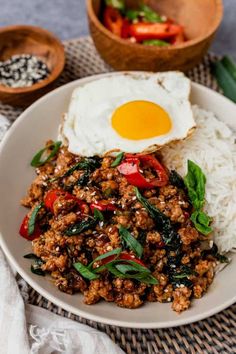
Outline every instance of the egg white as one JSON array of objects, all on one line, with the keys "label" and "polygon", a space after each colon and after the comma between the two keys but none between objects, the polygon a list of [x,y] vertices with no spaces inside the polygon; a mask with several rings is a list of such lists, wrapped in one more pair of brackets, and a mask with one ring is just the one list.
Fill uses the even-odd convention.
[{"label": "egg white", "polygon": [[[65,115],[61,130],[62,137],[68,144],[69,151],[73,153],[85,156],[102,155],[108,151],[118,149],[122,151],[134,153],[146,150],[152,151],[174,140],[184,139],[192,130],[196,125],[194,120],[190,102],[189,103],[190,87],[190,80],[179,72],[168,72],[148,75],[140,74],[124,74],[104,78],[93,81],[75,89],[72,96],[68,111]],[[166,134],[148,139],[136,140],[131,140],[123,138],[113,129],[111,122],[112,115],[118,107],[128,102],[138,100],[143,100],[152,102],[161,106],[169,115],[172,121],[172,129]]]}]

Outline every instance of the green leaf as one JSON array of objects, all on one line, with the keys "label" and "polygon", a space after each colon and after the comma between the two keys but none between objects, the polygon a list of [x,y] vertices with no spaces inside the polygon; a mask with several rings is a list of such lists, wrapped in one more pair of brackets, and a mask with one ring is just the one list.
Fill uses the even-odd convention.
[{"label": "green leaf", "polygon": [[111,167],[116,167],[120,164],[123,159],[124,155],[124,152],[119,153],[116,157],[116,158],[111,165]]},{"label": "green leaf", "polygon": [[105,0],[105,2],[107,6],[111,6],[119,10],[124,10],[125,8],[125,4],[124,0]]},{"label": "green leaf", "polygon": [[74,171],[79,170],[86,170],[90,172],[92,172],[96,169],[100,167],[101,163],[100,164],[100,159],[98,156],[94,156],[94,157],[85,158],[85,159],[77,163],[67,170],[60,178],[63,178],[68,176],[72,174]]},{"label": "green leaf", "polygon": [[97,219],[89,218],[91,219],[84,220],[79,223],[75,224],[71,226],[66,230],[64,231],[65,235],[70,236],[76,235],[81,233],[89,229],[93,229],[96,225],[98,221]]},{"label": "green leaf", "polygon": [[194,225],[197,230],[204,235],[208,235],[209,234],[213,231],[211,227],[209,226],[212,220],[209,216],[202,211],[194,211],[196,212],[192,213],[190,220],[194,223]]},{"label": "green leaf", "polygon": [[174,170],[171,170],[169,177],[170,185],[171,183],[174,187],[175,186],[180,189],[184,189],[185,187],[184,181],[182,177]]},{"label": "green leaf", "polygon": [[101,211],[95,208],[94,209],[94,219],[101,221],[104,221],[104,217]]},{"label": "green leaf", "polygon": [[188,172],[184,179],[184,182],[186,186],[188,191],[188,195],[191,202],[195,209],[197,210],[201,209],[204,205],[205,197],[205,190],[206,178],[200,167],[192,161],[188,159]]},{"label": "green leaf", "polygon": [[128,248],[134,252],[140,258],[142,257],[143,249],[142,245],[137,241],[127,229],[122,226],[119,226],[119,233],[122,238],[125,242]]},{"label": "green leaf", "polygon": [[140,11],[131,9],[128,9],[125,13],[126,18],[130,20],[131,21],[133,21],[139,18],[140,15]]},{"label": "green leaf", "polygon": [[166,47],[170,45],[168,42],[162,40],[154,39],[149,39],[151,40],[146,40],[141,43],[148,46],[155,46],[162,47]]},{"label": "green leaf", "polygon": [[31,215],[28,222],[28,234],[31,235],[34,233],[35,225],[36,220],[38,213],[43,206],[43,203],[42,202],[36,206],[31,214]]},{"label": "green leaf", "polygon": [[32,253],[30,253],[23,256],[23,257],[27,259],[31,259],[36,260],[41,259],[39,257]]},{"label": "green leaf", "polygon": [[31,272],[37,275],[41,276],[45,276],[45,272],[39,267],[34,265],[31,265]]},{"label": "green leaf", "polygon": [[93,280],[99,278],[99,276],[95,274],[91,271],[86,266],[79,262],[75,263],[74,262],[73,266],[83,277],[89,280]]},{"label": "green leaf", "polygon": [[[43,165],[52,159],[57,153],[62,143],[61,141],[55,141],[57,142],[53,142],[51,145],[47,146],[36,153],[31,162],[31,166],[34,167],[39,167]],[[52,150],[45,159],[41,160],[41,159],[43,155],[48,149],[52,149]]]},{"label": "green leaf", "polygon": [[181,243],[180,237],[172,225],[170,219],[166,216],[158,209],[148,202],[148,200],[142,196],[138,189],[138,188],[135,187],[136,196],[137,198],[140,202],[146,209],[150,215],[154,220],[156,225],[156,229],[161,233],[162,239],[166,246],[171,247],[169,248],[175,249],[179,248]]},{"label": "green leaf", "polygon": [[212,72],[216,79],[219,85],[223,91],[224,95],[236,103],[236,83],[235,78],[232,74],[228,67],[226,68],[223,63],[220,61],[213,64],[212,65]]},{"label": "green leaf", "polygon": [[140,9],[141,10],[140,13],[141,14],[143,15],[143,19],[148,22],[156,23],[157,22],[163,22],[162,18],[158,13],[153,10],[149,6],[145,5],[142,5]]},{"label": "green leaf", "polygon": [[216,259],[221,263],[228,263],[226,264],[230,263],[230,261],[228,257],[224,255],[218,253],[216,256]]},{"label": "green leaf", "polygon": [[234,61],[228,56],[224,56],[221,61],[223,65],[227,70],[234,80],[236,81],[236,65]]},{"label": "green leaf", "polygon": [[106,252],[106,253],[99,256],[95,259],[92,262],[92,264],[98,261],[102,260],[106,258],[114,255],[119,256],[120,252],[121,254],[122,249],[121,248],[118,248],[114,249],[112,251]]}]

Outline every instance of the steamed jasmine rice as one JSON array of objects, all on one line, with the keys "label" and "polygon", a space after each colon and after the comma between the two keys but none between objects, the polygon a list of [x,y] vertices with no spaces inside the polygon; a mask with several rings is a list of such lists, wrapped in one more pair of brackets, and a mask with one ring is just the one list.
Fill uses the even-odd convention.
[{"label": "steamed jasmine rice", "polygon": [[205,174],[207,179],[206,188],[206,200],[205,209],[209,215],[213,218],[214,240],[222,253],[236,248],[236,153],[235,134],[222,122],[218,120],[212,112],[208,112],[196,106],[192,106],[195,118],[197,124],[197,128],[190,138],[184,141],[175,142],[164,148],[163,153],[164,161],[170,168],[175,169],[182,175],[187,174],[187,160],[190,159],[199,165]]}]

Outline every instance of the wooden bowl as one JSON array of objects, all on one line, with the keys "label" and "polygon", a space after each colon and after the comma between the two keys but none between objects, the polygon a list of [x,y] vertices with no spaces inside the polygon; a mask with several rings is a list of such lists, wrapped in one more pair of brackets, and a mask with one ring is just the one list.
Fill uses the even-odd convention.
[{"label": "wooden bowl", "polygon": [[19,25],[6,27],[0,29],[0,61],[4,61],[8,59],[13,55],[20,54],[30,54],[35,55],[41,59],[46,64],[50,71],[49,77],[29,87],[15,88],[11,88],[0,84],[0,101],[7,104],[24,107],[27,106],[54,87],[56,81],[63,70],[65,63],[65,55],[63,46],[59,40],[51,33],[41,28],[32,26]]},{"label": "wooden bowl", "polygon": [[[102,0],[87,0],[87,12],[91,34],[97,49],[103,59],[116,70],[133,70],[156,71],[176,70],[187,71],[199,63],[207,51],[221,22],[223,15],[223,9],[222,0],[149,0],[145,2],[160,14],[168,16],[184,26],[186,36],[188,40],[181,44],[173,46],[159,48],[130,42],[126,39],[122,39],[114,35],[104,27],[100,20],[101,16]],[[130,7],[139,1],[126,1],[127,6]]]}]

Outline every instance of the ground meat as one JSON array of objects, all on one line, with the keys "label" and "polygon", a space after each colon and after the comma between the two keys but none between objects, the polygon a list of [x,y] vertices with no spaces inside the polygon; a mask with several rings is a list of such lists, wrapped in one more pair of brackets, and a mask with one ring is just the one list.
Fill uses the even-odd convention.
[{"label": "ground meat", "polygon": [[140,307],[143,303],[139,295],[135,294],[126,293],[122,294],[120,293],[116,295],[114,300],[117,305],[121,307],[132,309],[134,309]]},{"label": "ground meat", "polygon": [[154,226],[154,222],[153,220],[145,210],[138,210],[135,212],[134,221],[137,227],[143,230],[151,230]]},{"label": "ground meat", "polygon": [[173,298],[172,309],[177,312],[179,313],[189,308],[191,302],[190,301],[190,297],[192,293],[192,290],[186,287],[179,287],[181,288],[176,288],[173,292]]},{"label": "ground meat", "polygon": [[[162,225],[158,224],[146,206],[137,199],[134,186],[129,184],[125,176],[120,173],[116,167],[111,167],[114,157],[109,156],[99,159],[95,158],[100,166],[94,170],[77,169],[72,172],[70,168],[85,158],[69,153],[66,147],[62,147],[54,158],[46,164],[36,169],[36,177],[29,189],[26,197],[22,200],[22,204],[29,208],[28,217],[30,218],[35,207],[45,200],[46,193],[60,188],[67,193],[57,196],[50,211],[47,205],[42,207],[36,217],[37,226],[42,234],[32,242],[33,253],[42,260],[41,269],[50,273],[58,289],[69,294],[80,292],[84,293],[84,303],[93,304],[101,300],[112,301],[121,307],[132,309],[138,308],[146,301],[171,302],[174,311],[181,312],[189,307],[191,299],[202,297],[214,279],[215,257],[204,258],[201,252],[202,235],[195,229],[190,219],[192,209],[185,191],[167,183],[164,187],[147,189],[139,188],[141,193],[147,200],[151,204],[167,216],[171,222],[172,227],[178,232],[181,241],[176,250],[176,245],[166,245],[164,241]],[[184,266],[190,268],[192,274],[188,275],[189,287],[184,286],[185,282],[178,287],[173,276],[175,270],[179,272],[184,271]],[[74,263],[80,263],[84,266],[90,265],[90,270],[97,274],[98,278],[90,281],[84,278],[74,267]],[[94,214],[91,203],[100,202],[113,203],[117,210],[104,210],[102,207],[100,213]],[[70,236],[66,235],[66,230],[74,225],[83,226],[80,233]],[[142,166],[142,172],[147,179],[157,178],[150,167],[146,168]],[[126,240],[119,230],[120,226],[125,227],[136,240]],[[95,258],[113,250],[113,254],[101,260]],[[77,183],[85,173],[86,178],[84,183]],[[139,242],[139,254],[136,248],[136,242]],[[122,277],[116,273],[123,270]],[[127,266],[134,267],[136,263],[136,268],[127,269]]]},{"label": "ground meat", "polygon": [[52,276],[55,280],[55,285],[63,292],[67,292],[65,293],[72,294],[78,292],[82,292],[82,293],[86,290],[87,286],[87,285],[83,278],[79,274],[76,270],[72,269],[67,273],[62,274],[59,272],[52,272]]},{"label": "ground meat", "polygon": [[197,241],[199,236],[198,231],[194,228],[190,226],[186,226],[188,227],[180,228],[178,231],[179,234],[182,242],[183,242],[184,245],[189,245],[194,242]]},{"label": "ground meat", "polygon": [[97,302],[102,298],[106,300],[107,301],[112,301],[114,300],[113,296],[112,287],[111,283],[107,280],[102,280],[104,281],[97,279],[91,281],[88,289],[84,293],[84,302],[89,305]]}]

